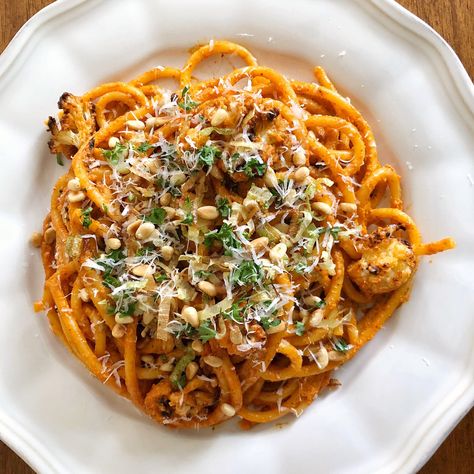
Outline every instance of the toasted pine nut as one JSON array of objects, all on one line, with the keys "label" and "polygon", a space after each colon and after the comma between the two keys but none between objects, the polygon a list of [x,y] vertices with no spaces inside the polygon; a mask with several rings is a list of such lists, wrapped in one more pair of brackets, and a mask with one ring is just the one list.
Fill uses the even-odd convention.
[{"label": "toasted pine nut", "polygon": [[272,248],[269,253],[270,260],[274,263],[275,263],[279,261],[285,256],[286,256],[287,249],[287,245],[283,243],[279,243]]},{"label": "toasted pine nut", "polygon": [[197,372],[199,368],[198,364],[196,362],[192,361],[187,365],[185,371],[187,381],[193,379]]},{"label": "toasted pine nut", "polygon": [[70,191],[74,191],[76,192],[80,190],[81,188],[80,180],[76,177],[74,178],[73,178],[68,181],[67,188]]},{"label": "toasted pine nut", "polygon": [[357,205],[354,203],[345,202],[341,202],[339,205],[339,209],[343,212],[345,213],[352,214],[356,212],[357,210]]},{"label": "toasted pine nut", "polygon": [[43,237],[41,233],[37,232],[35,232],[31,235],[30,240],[31,243],[34,247],[39,248],[41,245]]},{"label": "toasted pine nut", "polygon": [[197,216],[200,218],[208,220],[213,220],[218,218],[219,217],[219,213],[218,209],[214,206],[202,206],[197,209]]},{"label": "toasted pine nut", "polygon": [[232,343],[237,345],[242,343],[243,339],[243,338],[242,334],[240,330],[237,326],[231,325],[230,328],[230,334],[229,336]]},{"label": "toasted pine nut", "polygon": [[310,321],[309,323],[311,327],[317,327],[322,320],[324,315],[324,311],[321,309],[316,309],[318,310],[313,311],[310,316]]},{"label": "toasted pine nut", "polygon": [[247,200],[244,200],[244,205],[247,212],[247,219],[251,219],[256,213],[259,209],[259,205],[258,204],[255,200],[251,199]]},{"label": "toasted pine nut", "polygon": [[121,241],[117,238],[112,238],[114,237],[107,239],[106,242],[105,241],[107,247],[112,250],[116,250],[120,248],[121,246]]},{"label": "toasted pine nut", "polygon": [[112,336],[115,338],[120,338],[124,336],[126,332],[126,328],[123,324],[117,323],[116,323],[113,328],[112,331]]},{"label": "toasted pine nut", "polygon": [[158,127],[166,123],[169,119],[165,117],[150,117],[146,120],[145,125],[147,129],[149,129],[153,127],[154,128]]},{"label": "toasted pine nut", "polygon": [[309,168],[305,166],[302,166],[295,171],[293,177],[295,182],[299,183],[303,183],[309,175],[310,173]]},{"label": "toasted pine nut", "polygon": [[323,346],[322,345],[316,355],[316,360],[318,365],[320,369],[324,369],[328,365],[329,361],[329,357],[327,349]]},{"label": "toasted pine nut", "polygon": [[269,188],[272,188],[277,186],[278,184],[278,180],[276,176],[275,172],[272,167],[267,167],[263,178],[264,178],[265,185]]},{"label": "toasted pine nut", "polygon": [[225,109],[219,108],[214,114],[211,120],[211,126],[213,127],[217,127],[223,123],[228,117],[229,115],[227,111]]},{"label": "toasted pine nut", "polygon": [[142,240],[146,239],[151,236],[151,235],[155,229],[155,227],[153,223],[149,222],[143,222],[138,228],[135,234],[136,238],[140,240]]},{"label": "toasted pine nut", "polygon": [[260,237],[251,241],[250,244],[256,252],[259,252],[263,250],[268,246],[269,240],[267,237]]},{"label": "toasted pine nut", "polygon": [[306,296],[303,301],[307,306],[312,307],[316,306],[318,304],[322,301],[320,297],[313,295],[308,295],[310,296]]},{"label": "toasted pine nut", "polygon": [[170,204],[172,196],[171,193],[167,192],[165,192],[160,198],[159,200],[161,205],[163,206],[167,206]]},{"label": "toasted pine nut", "polygon": [[223,403],[220,408],[224,415],[228,417],[232,417],[234,416],[236,412],[235,408],[231,405],[227,403]]},{"label": "toasted pine nut", "polygon": [[303,148],[299,147],[294,153],[292,159],[295,166],[302,166],[306,164],[306,156]]},{"label": "toasted pine nut", "polygon": [[203,358],[203,361],[208,365],[214,368],[218,368],[222,366],[224,364],[223,363],[222,359],[216,356],[208,355]]},{"label": "toasted pine nut", "polygon": [[150,312],[145,312],[142,317],[142,321],[144,325],[148,325],[149,324],[155,319],[156,315],[156,313]]},{"label": "toasted pine nut", "polygon": [[167,218],[171,220],[172,219],[175,217],[176,213],[176,209],[173,208],[168,206],[163,206],[162,209],[166,212]]},{"label": "toasted pine nut", "polygon": [[130,316],[121,316],[120,313],[117,313],[114,318],[116,323],[121,324],[129,324],[133,322],[134,320],[134,318]]},{"label": "toasted pine nut", "polygon": [[186,181],[186,177],[185,173],[181,172],[179,172],[170,177],[170,184],[173,186],[177,186],[181,185]]},{"label": "toasted pine nut", "polygon": [[140,220],[136,220],[127,226],[127,231],[130,235],[134,235],[135,233],[142,223],[142,221]]},{"label": "toasted pine nut", "polygon": [[159,367],[160,370],[166,372],[170,372],[173,370],[174,366],[173,361],[170,361],[163,364]]},{"label": "toasted pine nut", "polygon": [[153,355],[149,354],[145,354],[141,356],[141,361],[145,363],[145,364],[152,365],[155,363],[155,359]]},{"label": "toasted pine nut", "polygon": [[332,214],[332,207],[326,203],[324,202],[312,202],[311,206],[313,210],[322,213],[320,214],[328,215]]},{"label": "toasted pine nut", "polygon": [[212,166],[210,171],[210,175],[217,179],[222,180],[224,176],[223,174],[217,166]]},{"label": "toasted pine nut", "polygon": [[164,260],[167,261],[171,260],[172,256],[173,258],[174,251],[173,247],[168,245],[166,245],[161,248],[161,255],[162,255]]},{"label": "toasted pine nut", "polygon": [[85,199],[86,196],[84,192],[83,191],[80,191],[76,192],[69,192],[67,198],[69,202],[74,203],[79,202]]},{"label": "toasted pine nut", "polygon": [[44,233],[44,241],[48,244],[52,244],[56,239],[56,232],[54,228],[52,227],[48,227]]},{"label": "toasted pine nut", "polygon": [[120,143],[120,139],[117,137],[113,136],[109,138],[108,143],[108,147],[111,149],[116,148],[114,147]]},{"label": "toasted pine nut", "polygon": [[190,306],[184,306],[184,307],[181,312],[181,317],[188,323],[193,327],[195,328],[199,327],[199,317],[197,311],[194,307]]},{"label": "toasted pine nut", "polygon": [[200,291],[201,291],[211,297],[215,297],[217,293],[217,289],[215,285],[214,284],[207,281],[200,281],[197,285]]},{"label": "toasted pine nut", "polygon": [[191,343],[191,347],[195,352],[200,353],[203,351],[203,345],[201,341],[197,339]]},{"label": "toasted pine nut", "polygon": [[127,120],[124,125],[131,129],[136,130],[142,130],[145,128],[145,124],[143,121],[139,120]]},{"label": "toasted pine nut", "polygon": [[286,325],[284,321],[282,321],[276,326],[270,327],[266,330],[267,334],[272,334],[281,332],[285,330],[286,329]]},{"label": "toasted pine nut", "polygon": [[145,264],[142,264],[132,268],[131,273],[136,276],[140,277],[144,277],[150,275],[152,275],[154,272],[153,268],[149,265]]}]

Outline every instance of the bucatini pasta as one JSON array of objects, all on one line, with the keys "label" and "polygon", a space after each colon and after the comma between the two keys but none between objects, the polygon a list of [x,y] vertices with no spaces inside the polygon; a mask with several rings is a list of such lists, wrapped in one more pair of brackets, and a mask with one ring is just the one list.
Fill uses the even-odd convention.
[{"label": "bucatini pasta", "polygon": [[[60,98],[58,119],[49,118],[50,148],[60,163],[64,157],[71,160],[70,170],[56,182],[51,198],[51,209],[35,242],[40,245],[46,278],[43,298],[35,308],[46,311],[52,330],[77,358],[103,383],[131,401],[159,423],[177,427],[213,426],[237,415],[243,428],[278,419],[289,413],[299,414],[332,382],[331,373],[354,356],[408,297],[419,256],[453,248],[451,238],[425,245],[413,220],[404,212],[399,176],[391,166],[379,164],[373,132],[358,110],[338,92],[321,67],[314,68],[315,83],[290,80],[271,68],[259,66],[253,55],[242,46],[221,40],[194,49],[183,69],[163,67],[150,70],[131,81],[102,84],[80,97],[65,92]],[[237,55],[247,66],[209,80],[197,80],[192,73],[205,58],[223,55]],[[177,81],[175,93],[157,85],[163,77]]]}]

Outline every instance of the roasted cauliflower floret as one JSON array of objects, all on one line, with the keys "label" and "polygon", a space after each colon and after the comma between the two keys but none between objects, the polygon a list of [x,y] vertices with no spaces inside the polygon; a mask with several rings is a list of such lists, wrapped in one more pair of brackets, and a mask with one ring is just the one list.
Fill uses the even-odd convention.
[{"label": "roasted cauliflower floret", "polygon": [[394,237],[386,237],[386,238],[372,242],[363,250],[360,260],[354,262],[349,265],[347,269],[348,274],[352,281],[357,284],[361,291],[369,295],[387,293],[396,290],[409,279],[415,269],[416,259],[414,252],[408,244]]}]

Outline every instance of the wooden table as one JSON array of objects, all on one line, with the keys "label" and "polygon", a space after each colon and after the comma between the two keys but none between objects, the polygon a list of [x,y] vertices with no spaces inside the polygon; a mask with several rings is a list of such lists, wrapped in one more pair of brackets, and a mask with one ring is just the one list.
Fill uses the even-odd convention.
[{"label": "wooden table", "polygon": [[[474,77],[474,15],[472,10],[474,6],[474,0],[398,0],[401,4],[429,23],[451,44],[461,59],[471,77]],[[421,470],[420,474],[472,474],[474,470],[474,408],[453,431],[440,447],[429,461]],[[10,40],[20,27],[35,13],[43,7],[52,2],[51,0],[0,0],[0,51],[4,50]],[[6,446],[0,442],[0,474],[30,474],[34,472]]]}]

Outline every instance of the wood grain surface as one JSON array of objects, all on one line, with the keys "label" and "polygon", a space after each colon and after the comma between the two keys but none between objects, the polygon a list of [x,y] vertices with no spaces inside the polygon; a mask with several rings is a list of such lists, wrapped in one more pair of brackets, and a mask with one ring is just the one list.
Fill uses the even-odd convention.
[{"label": "wood grain surface", "polygon": [[[474,0],[399,0],[400,3],[432,26],[450,43],[464,64],[470,76],[474,78]],[[474,410],[471,410],[467,415],[448,437],[420,472],[422,474],[474,474]],[[0,0],[0,52],[4,50],[8,43],[21,26],[37,11],[52,2],[48,0]],[[32,474],[33,472],[21,459],[0,441],[0,474]]]}]

